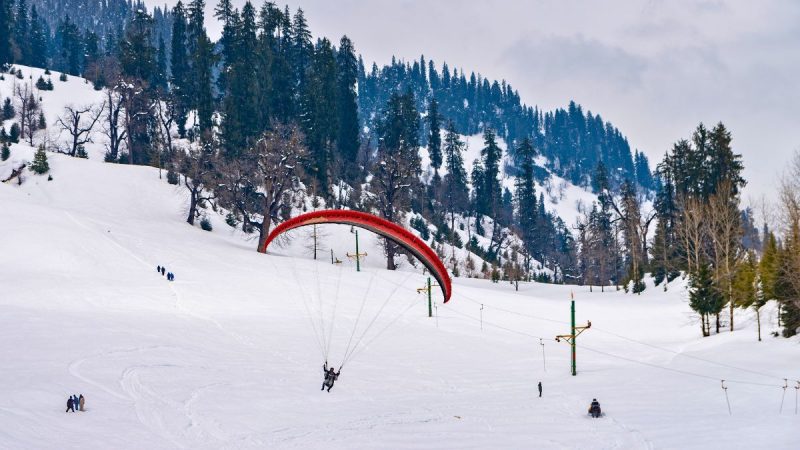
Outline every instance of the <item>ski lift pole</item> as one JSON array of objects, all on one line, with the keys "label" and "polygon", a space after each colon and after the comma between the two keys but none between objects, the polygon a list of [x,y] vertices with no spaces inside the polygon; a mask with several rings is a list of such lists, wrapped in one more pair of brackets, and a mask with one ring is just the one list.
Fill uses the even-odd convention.
[{"label": "ski lift pole", "polygon": [[562,339],[571,345],[571,372],[572,376],[577,376],[576,363],[576,339],[582,332],[591,327],[591,321],[587,321],[587,326],[576,326],[575,321],[575,303],[573,294],[571,294],[571,334],[567,335],[559,335],[554,339],[559,343]]},{"label": "ski lift pole", "polygon": [[427,279],[427,285],[424,287],[416,289],[418,293],[426,292],[428,299],[428,318],[433,317],[433,313],[432,294],[432,287],[438,287],[439,285],[432,282],[430,276]]},{"label": "ski lift pole", "polygon": [[484,306],[485,305],[481,304],[480,313],[480,322],[481,330],[483,330],[483,314],[482,312],[484,308]]},{"label": "ski lift pole", "polygon": [[725,380],[721,380],[721,386],[724,392],[724,393],[726,400],[727,406],[729,411],[729,415],[732,415],[729,399],[727,391],[728,388],[725,385]]},{"label": "ski lift pole", "polygon": [[358,230],[351,229],[351,233],[355,233],[355,238],[356,250],[355,254],[346,253],[347,257],[355,259],[356,263],[357,272],[360,272],[360,259],[367,256],[367,253],[359,253],[359,247]]},{"label": "ski lift pole", "polygon": [[796,380],[795,392],[796,392],[795,411],[795,415],[799,414],[798,413],[798,392],[800,392],[800,380]]},{"label": "ski lift pole", "polygon": [[545,350],[543,340],[542,338],[539,338],[541,347],[542,347],[543,361],[543,367],[545,373],[546,371],[546,367]]},{"label": "ski lift pole", "polygon": [[783,391],[781,403],[779,411],[779,414],[782,414],[782,410],[784,403],[786,391],[788,387],[788,379],[784,378],[784,385],[782,388]]}]

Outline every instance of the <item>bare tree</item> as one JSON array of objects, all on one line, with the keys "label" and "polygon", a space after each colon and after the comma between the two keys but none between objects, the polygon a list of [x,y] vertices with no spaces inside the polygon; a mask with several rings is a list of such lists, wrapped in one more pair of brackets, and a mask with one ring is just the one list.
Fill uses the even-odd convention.
[{"label": "bare tree", "polygon": [[[782,281],[789,289],[784,289],[789,297],[786,301],[791,302],[796,310],[800,310],[800,151],[797,151],[781,181],[779,200],[781,207],[781,213],[783,232],[783,240],[786,248],[781,259],[780,277]],[[789,326],[785,321],[784,326]]]},{"label": "bare tree", "polygon": [[725,292],[729,305],[730,318],[729,327],[730,331],[734,331],[734,308],[733,281],[736,266],[744,254],[741,243],[741,218],[738,206],[738,197],[733,194],[731,185],[729,181],[723,181],[718,187],[715,194],[710,197],[708,202],[706,226],[707,233],[711,240],[713,250],[711,254],[717,285],[721,292]]},{"label": "bare tree", "polygon": [[257,250],[262,252],[273,221],[278,221],[278,215],[282,208],[290,206],[292,194],[300,190],[298,177],[302,170],[302,162],[307,154],[303,134],[295,124],[287,125],[277,124],[274,129],[265,133],[246,154],[227,164],[224,170],[222,203],[242,220],[243,231],[248,232],[257,230],[259,234]]},{"label": "bare tree", "polygon": [[677,231],[680,238],[683,243],[684,252],[683,256],[686,260],[688,273],[696,273],[700,266],[703,253],[703,247],[706,237],[706,231],[705,222],[707,214],[707,209],[705,204],[700,200],[693,197],[683,197],[680,209],[683,213],[678,224]]},{"label": "bare tree", "polygon": [[106,92],[105,108],[106,112],[103,125],[103,132],[107,138],[107,142],[106,161],[116,161],[127,139],[127,129],[123,126],[124,118],[124,99],[122,94],[113,89],[108,89]]},{"label": "bare tree", "polygon": [[218,177],[217,174],[215,157],[213,149],[210,144],[206,144],[199,147],[193,147],[183,154],[181,161],[181,171],[184,176],[184,185],[190,194],[189,201],[189,210],[187,219],[187,223],[194,225],[196,219],[199,215],[198,207],[204,207],[206,202],[216,199],[216,196],[213,191],[214,183]]},{"label": "bare tree", "polygon": [[14,94],[17,105],[16,108],[19,116],[20,134],[24,139],[27,139],[30,146],[34,146],[33,138],[37,129],[37,121],[40,110],[40,105],[34,96],[32,91],[26,83],[16,84]]},{"label": "bare tree", "polygon": [[63,115],[58,117],[56,123],[62,130],[67,132],[71,137],[70,147],[65,153],[70,156],[75,157],[79,149],[87,143],[93,142],[91,133],[95,125],[100,118],[105,107],[104,104],[99,107],[92,105],[88,105],[81,107],[77,107],[70,105],[65,107]]}]

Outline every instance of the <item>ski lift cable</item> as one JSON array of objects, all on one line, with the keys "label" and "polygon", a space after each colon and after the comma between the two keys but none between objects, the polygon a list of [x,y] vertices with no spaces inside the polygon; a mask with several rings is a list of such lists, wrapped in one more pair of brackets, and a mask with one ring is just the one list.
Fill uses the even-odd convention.
[{"label": "ski lift cable", "polygon": [[[623,360],[655,368],[705,379],[717,381],[721,380],[721,378],[684,370],[680,369],[672,368],[640,360],[606,352],[582,345],[580,349],[585,350],[606,356]],[[743,380],[737,380],[725,379],[726,382],[739,384],[774,388],[775,387],[784,387],[773,384],[760,383]]]},{"label": "ski lift cable", "polygon": [[[526,336],[531,337],[537,339],[551,341],[556,341],[551,338],[547,338],[521,331],[509,328],[484,320],[483,324],[491,326],[509,332]],[[452,308],[446,310],[480,323],[480,319]]]},{"label": "ski lift cable", "polygon": [[[634,339],[599,327],[593,326],[593,330],[608,334],[616,337],[625,340],[675,355],[700,361],[715,365],[758,375],[769,378],[773,378],[782,380],[785,378],[771,374],[732,365],[691,355],[656,345]],[[458,294],[465,299],[476,304],[482,304],[489,308],[519,316],[561,324],[569,324],[569,322],[552,319],[518,312],[483,303],[470,298],[462,293]]]}]

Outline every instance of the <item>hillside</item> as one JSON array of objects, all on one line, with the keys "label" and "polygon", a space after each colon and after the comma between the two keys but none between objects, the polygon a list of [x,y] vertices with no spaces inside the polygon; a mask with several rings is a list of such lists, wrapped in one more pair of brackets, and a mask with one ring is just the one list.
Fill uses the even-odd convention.
[{"label": "hillside", "polygon": [[[185,192],[159,179],[157,168],[105,164],[91,156],[87,161],[49,153],[53,181],[26,172],[23,186],[0,184],[0,356],[5,363],[0,374],[0,442],[7,448],[408,448],[709,448],[794,448],[799,437],[791,386],[780,414],[783,381],[800,371],[800,342],[797,338],[756,340],[752,314],[739,311],[739,330],[701,339],[697,319],[686,305],[686,287],[677,279],[666,293],[651,286],[641,297],[577,287],[522,283],[518,293],[508,284],[455,278],[452,302],[436,305],[437,317],[428,319],[424,298],[415,292],[426,276],[405,264],[396,272],[385,272],[376,240],[361,234],[368,256],[362,274],[348,260],[339,266],[309,260],[299,231],[292,245],[261,256],[252,250],[254,245],[214,216],[212,233],[188,226],[184,220]],[[369,318],[385,303],[386,307],[367,333],[331,393],[319,392],[324,353],[313,332],[319,308],[327,314],[336,305],[336,326],[331,333],[329,361],[339,365],[362,303]],[[569,376],[568,347],[551,339],[568,331],[570,292],[575,294],[579,324],[591,319],[593,326],[578,338],[578,377]],[[348,228],[331,229],[324,244],[338,254],[352,250]],[[66,396],[80,393],[87,397],[87,412],[63,414]],[[33,148],[13,144],[11,161],[0,164],[3,174],[13,161],[32,160]],[[586,417],[586,407],[593,396],[602,403],[606,416],[596,421]],[[774,304],[762,309],[765,332],[777,330]],[[154,271],[162,264],[177,275],[172,284]],[[727,380],[731,416],[719,380]],[[536,398],[536,382],[544,383],[544,398]],[[356,338],[371,323],[360,321]]]}]

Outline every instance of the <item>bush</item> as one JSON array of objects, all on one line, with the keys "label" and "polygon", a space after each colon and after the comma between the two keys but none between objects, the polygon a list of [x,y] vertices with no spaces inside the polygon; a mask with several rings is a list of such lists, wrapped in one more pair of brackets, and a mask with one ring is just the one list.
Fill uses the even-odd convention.
[{"label": "bush", "polygon": [[213,228],[211,223],[207,216],[203,216],[201,219],[200,224],[201,229],[205,230],[206,231],[212,231]]},{"label": "bush", "polygon": [[35,173],[41,175],[47,173],[49,170],[49,164],[47,160],[47,156],[43,145],[40,145],[37,150],[35,154],[33,163],[31,165],[31,170]]},{"label": "bush", "polygon": [[2,143],[2,147],[0,150],[0,159],[1,161],[5,161],[9,159],[10,155],[10,149],[8,144],[4,142]]},{"label": "bush", "polygon": [[78,146],[76,153],[76,156],[79,158],[88,159],[88,155],[83,145],[79,146]]},{"label": "bush", "polygon": [[46,82],[47,90],[52,91],[54,90],[54,85],[51,79],[49,77]]},{"label": "bush", "polygon": [[10,142],[14,143],[18,143],[19,142],[20,134],[20,129],[19,124],[15,123],[10,127],[9,138]]},{"label": "bush", "polygon": [[63,82],[65,82],[69,79],[68,78],[66,74],[67,73],[61,73],[59,77],[59,80]]},{"label": "bush", "polygon": [[51,75],[51,73],[49,69],[47,67],[44,72],[44,74],[49,75]]},{"label": "bush", "polygon": [[104,161],[108,163],[116,163],[117,161],[117,157],[109,151],[107,151],[104,156]]},{"label": "bush", "polygon": [[226,216],[225,220],[226,224],[233,228],[237,227],[237,220],[233,213],[229,212]]},{"label": "bush", "polygon": [[170,165],[167,172],[167,182],[172,185],[178,185],[180,181],[180,179],[178,173],[174,170],[174,166]]},{"label": "bush", "polygon": [[17,70],[16,75],[17,78],[19,79],[23,79],[24,77],[21,70]]},{"label": "bush", "polygon": [[419,232],[422,239],[426,241],[430,238],[430,232],[424,219],[420,217],[414,216],[410,221],[410,226],[414,229]]},{"label": "bush", "polygon": [[9,97],[8,97],[3,101],[2,114],[2,120],[7,120],[15,118],[15,109]]},{"label": "bush", "polygon": [[45,80],[44,80],[42,76],[40,76],[37,81],[36,84],[36,88],[40,90],[48,90],[47,84]]}]

